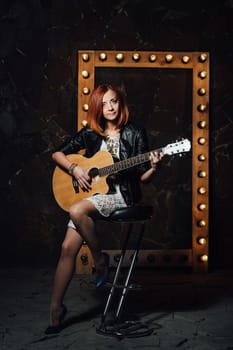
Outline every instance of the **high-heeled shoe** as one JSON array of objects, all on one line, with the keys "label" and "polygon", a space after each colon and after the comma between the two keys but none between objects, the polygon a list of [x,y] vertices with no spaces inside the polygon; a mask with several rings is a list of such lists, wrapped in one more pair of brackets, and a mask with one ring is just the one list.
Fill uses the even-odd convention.
[{"label": "high-heeled shoe", "polygon": [[55,326],[51,325],[48,326],[45,331],[45,334],[52,334],[59,333],[64,327],[64,322],[63,322],[65,317],[67,313],[67,309],[65,305],[63,303],[61,306],[61,311],[59,317],[59,321],[58,325]]},{"label": "high-heeled shoe", "polygon": [[107,282],[109,271],[110,257],[107,253],[103,253],[104,257],[104,261],[105,273],[102,275],[100,275],[96,276],[96,288],[100,288],[102,286]]}]

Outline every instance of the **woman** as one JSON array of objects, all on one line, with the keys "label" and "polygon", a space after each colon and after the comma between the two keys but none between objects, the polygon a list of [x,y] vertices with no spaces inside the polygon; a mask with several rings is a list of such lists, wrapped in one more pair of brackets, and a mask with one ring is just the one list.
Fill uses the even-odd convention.
[{"label": "woman", "polygon": [[[151,177],[161,156],[156,153],[150,153],[150,162],[120,172],[110,178],[112,184],[107,194],[98,194],[84,199],[72,205],[69,212],[70,218],[65,238],[63,242],[59,261],[56,270],[51,300],[50,315],[50,324],[44,333],[49,334],[61,331],[66,309],[63,303],[64,296],[74,271],[75,258],[84,240],[89,247],[95,264],[96,276],[96,288],[100,287],[107,281],[109,262],[109,256],[102,252],[95,230],[95,221],[103,216],[109,216],[115,209],[127,206],[140,201],[140,182],[147,182]],[[88,192],[91,188],[91,183],[87,169],[83,169],[77,164],[71,163],[66,156],[85,149],[85,157],[91,157],[100,150],[108,150],[113,157],[121,160],[148,152],[147,138],[144,130],[136,128],[129,120],[129,114],[124,95],[121,90],[108,84],[101,84],[94,89],[90,97],[87,118],[88,125],[80,130],[71,140],[52,155],[53,160],[77,180],[80,190]]]}]

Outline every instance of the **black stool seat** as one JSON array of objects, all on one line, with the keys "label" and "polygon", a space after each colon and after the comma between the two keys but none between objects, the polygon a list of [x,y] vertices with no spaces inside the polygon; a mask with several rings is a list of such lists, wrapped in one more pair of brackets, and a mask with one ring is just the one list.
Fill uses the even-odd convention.
[{"label": "black stool seat", "polygon": [[107,219],[109,221],[130,222],[145,221],[149,220],[152,216],[153,211],[153,207],[148,205],[146,206],[140,205],[136,205],[138,206],[128,206],[128,207],[115,210]]},{"label": "black stool seat", "polygon": [[[134,323],[127,321],[121,324],[119,322],[122,310],[127,294],[131,288],[129,282],[135,267],[145,227],[146,222],[152,218],[153,211],[153,207],[148,205],[137,205],[115,210],[109,217],[101,219],[110,222],[122,224],[123,223],[128,224],[128,231],[124,241],[120,256],[116,268],[115,274],[102,316],[100,325],[96,329],[97,333],[104,335],[107,335],[119,337],[136,337],[151,334],[153,330],[149,329],[146,325],[139,322]],[[137,233],[137,237],[135,246],[124,284],[120,286],[122,290],[116,310],[114,319],[109,322],[107,319],[108,312],[116,289],[119,288],[118,280],[120,271],[124,260],[130,237],[133,231],[134,224],[139,224],[140,229]]]}]

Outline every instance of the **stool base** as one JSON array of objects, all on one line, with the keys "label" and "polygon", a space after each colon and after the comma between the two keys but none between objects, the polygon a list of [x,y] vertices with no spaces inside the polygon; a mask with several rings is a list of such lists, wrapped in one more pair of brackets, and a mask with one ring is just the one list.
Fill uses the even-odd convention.
[{"label": "stool base", "polygon": [[152,334],[154,329],[150,328],[147,324],[140,321],[125,321],[121,323],[116,323],[107,325],[106,322],[98,327],[96,329],[97,334],[108,336],[112,336],[118,338],[118,339],[129,338],[136,338],[146,336],[148,336]]}]

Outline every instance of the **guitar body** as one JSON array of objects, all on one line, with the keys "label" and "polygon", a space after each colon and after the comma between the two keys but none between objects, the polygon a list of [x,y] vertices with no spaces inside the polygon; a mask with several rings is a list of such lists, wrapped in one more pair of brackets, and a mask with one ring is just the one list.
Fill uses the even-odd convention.
[{"label": "guitar body", "polygon": [[[56,165],[53,175],[52,179],[52,183],[53,193],[56,201],[60,207],[68,212],[72,204],[95,194],[98,193],[104,194],[108,192],[109,187],[106,180],[107,176],[97,176],[92,178],[91,190],[85,193],[79,186],[79,190],[77,193],[73,185],[73,178],[63,169]],[[77,163],[81,167],[89,171],[92,169],[96,168],[98,169],[103,167],[108,166],[114,163],[113,159],[110,153],[106,151],[99,151],[92,158],[87,158],[81,155],[77,154],[71,154],[66,157],[73,163]]]},{"label": "guitar body", "polygon": [[[150,151],[115,163],[110,153],[103,150],[98,152],[92,158],[87,158],[79,154],[71,154],[66,157],[73,163],[77,163],[81,167],[87,170],[92,180],[91,183],[91,189],[87,192],[78,187],[77,181],[72,177],[68,173],[58,166],[55,169],[53,174],[52,183],[53,192],[55,199],[60,207],[68,212],[72,204],[93,195],[97,193],[106,194],[109,189],[107,182],[107,176],[128,168],[132,167],[150,160]],[[190,151],[191,147],[191,143],[187,138],[168,145],[162,148],[153,151],[160,152],[162,151],[164,155],[168,155],[181,154]]]}]

